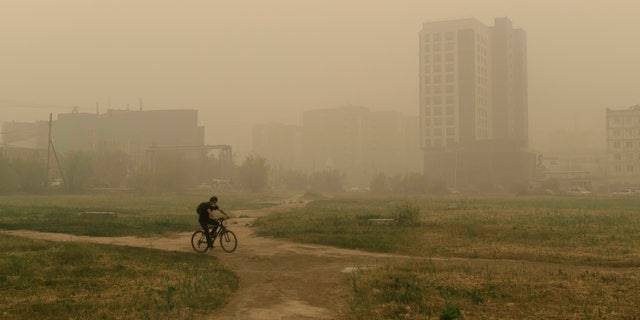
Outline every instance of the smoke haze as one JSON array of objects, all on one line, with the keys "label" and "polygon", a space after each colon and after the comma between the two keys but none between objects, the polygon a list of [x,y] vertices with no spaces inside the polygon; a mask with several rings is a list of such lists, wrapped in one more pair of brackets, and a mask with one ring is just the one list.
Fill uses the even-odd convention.
[{"label": "smoke haze", "polygon": [[200,109],[199,120],[206,129],[206,144],[230,144],[241,154],[250,151],[251,124],[275,121],[290,124],[300,124],[303,110],[355,105],[377,110],[395,110],[410,115],[418,114],[418,34],[423,22],[473,17],[488,25],[497,17],[507,17],[527,32],[528,58],[530,146],[541,149],[554,147],[561,131],[564,137],[576,132],[594,147],[604,145],[604,108],[623,108],[640,103],[637,77],[640,73],[640,31],[637,20],[640,4],[634,1],[548,1],[492,0],[430,1],[334,0],[312,1],[289,0],[191,1],[4,1],[0,7],[0,121],[26,121],[47,120],[50,113],[69,112],[74,105],[82,112],[104,112],[107,108],[156,109]]}]

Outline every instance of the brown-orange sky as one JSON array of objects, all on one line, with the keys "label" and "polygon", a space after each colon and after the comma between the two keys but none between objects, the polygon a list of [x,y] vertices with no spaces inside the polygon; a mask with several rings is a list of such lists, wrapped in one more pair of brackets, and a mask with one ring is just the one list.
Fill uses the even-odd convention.
[{"label": "brown-orange sky", "polygon": [[[512,0],[408,1],[354,0],[305,1],[301,0],[173,1],[141,0],[137,1],[25,0],[0,3],[0,121],[24,121],[47,120],[49,113],[67,112],[75,105],[83,112],[103,111],[108,107],[138,109],[141,100],[144,108],[195,108],[200,110],[200,122],[206,126],[208,144],[233,144],[240,153],[250,150],[251,124],[270,121],[299,124],[303,110],[338,107],[349,104],[368,107],[374,110],[395,110],[408,114],[418,114],[418,32],[425,21],[473,17],[490,26],[495,17],[507,17],[528,33],[529,104],[531,147],[541,149],[548,147],[554,132],[566,130],[595,132],[594,145],[603,145],[604,108],[623,108],[640,103],[639,79],[640,69],[640,29],[637,25],[638,1]],[[64,108],[39,108],[44,106],[60,106]]]}]

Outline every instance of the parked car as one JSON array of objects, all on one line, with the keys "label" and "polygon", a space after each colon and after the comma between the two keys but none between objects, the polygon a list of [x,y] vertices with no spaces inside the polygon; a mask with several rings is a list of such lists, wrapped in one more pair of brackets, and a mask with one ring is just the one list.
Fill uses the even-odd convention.
[{"label": "parked car", "polygon": [[630,196],[634,195],[635,191],[632,189],[621,189],[623,190],[619,190],[612,193],[613,196]]},{"label": "parked car", "polygon": [[582,187],[576,186],[572,187],[571,186],[568,190],[568,194],[570,195],[579,196],[586,196],[591,194],[591,191],[588,190]]}]

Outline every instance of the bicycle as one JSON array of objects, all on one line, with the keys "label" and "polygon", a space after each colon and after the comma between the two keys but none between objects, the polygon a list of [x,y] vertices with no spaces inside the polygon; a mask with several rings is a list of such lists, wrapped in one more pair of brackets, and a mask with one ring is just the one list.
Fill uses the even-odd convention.
[{"label": "bicycle", "polygon": [[226,228],[226,218],[218,218],[218,227],[212,226],[210,231],[208,227],[206,230],[199,230],[194,232],[191,238],[191,245],[194,250],[199,253],[204,253],[210,248],[206,239],[205,231],[209,233],[212,240],[212,244],[215,243],[216,239],[219,239],[220,246],[225,252],[230,253],[234,252],[237,247],[237,238],[234,233]]}]

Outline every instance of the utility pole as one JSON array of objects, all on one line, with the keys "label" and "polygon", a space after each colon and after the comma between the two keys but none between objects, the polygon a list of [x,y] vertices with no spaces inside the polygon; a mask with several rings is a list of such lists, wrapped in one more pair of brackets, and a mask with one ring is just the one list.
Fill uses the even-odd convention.
[{"label": "utility pole", "polygon": [[47,156],[46,169],[46,177],[45,182],[48,187],[49,183],[49,178],[50,162],[51,142],[52,122],[52,113],[50,113],[49,123],[48,134],[48,144],[47,142],[48,148]]}]

